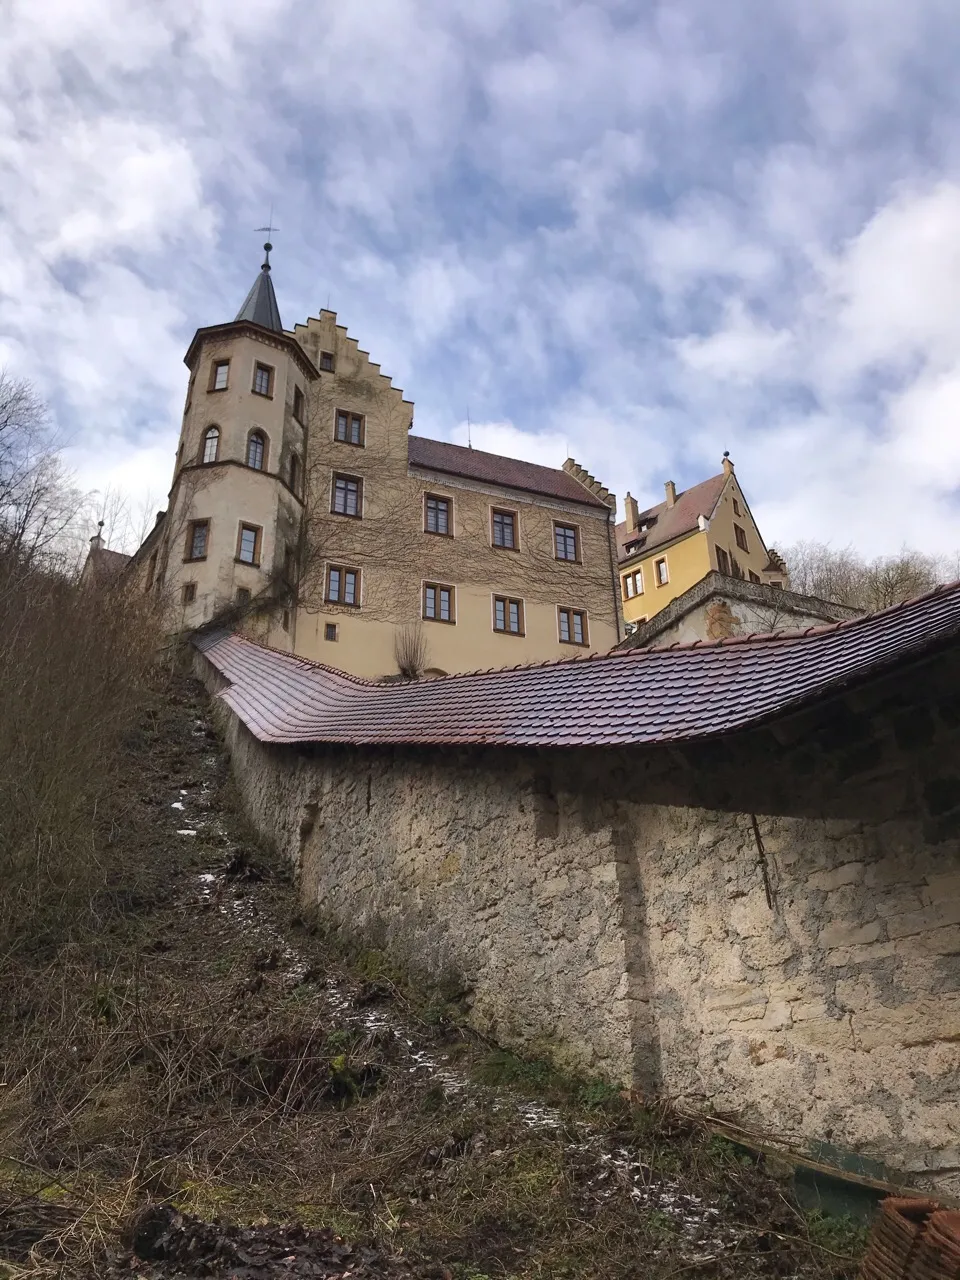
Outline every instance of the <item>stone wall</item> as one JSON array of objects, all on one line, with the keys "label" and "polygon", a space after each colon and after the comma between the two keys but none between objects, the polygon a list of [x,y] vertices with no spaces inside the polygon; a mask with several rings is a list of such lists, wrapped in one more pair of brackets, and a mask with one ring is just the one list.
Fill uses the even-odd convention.
[{"label": "stone wall", "polygon": [[775,1139],[814,1151],[823,1143],[858,1152],[952,1192],[960,1191],[960,661],[948,654],[766,729],[679,748],[557,751],[295,748],[264,748],[220,706],[236,770],[253,820],[299,867],[304,898],[337,926],[435,977],[456,973],[471,991],[473,1023],[504,1044],[552,1054],[569,1067],[594,1071],[744,1124]]}]

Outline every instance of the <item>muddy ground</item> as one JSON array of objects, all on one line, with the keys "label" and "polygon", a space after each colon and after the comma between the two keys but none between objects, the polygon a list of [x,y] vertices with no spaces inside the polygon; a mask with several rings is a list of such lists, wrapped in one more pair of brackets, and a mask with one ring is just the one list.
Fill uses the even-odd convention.
[{"label": "muddy ground", "polygon": [[114,872],[97,938],[6,973],[0,1028],[0,1275],[91,1277],[447,1277],[451,1280],[630,1277],[853,1278],[862,1235],[847,1224],[804,1217],[772,1170],[700,1127],[622,1096],[599,1081],[572,1080],[488,1045],[462,1027],[452,993],[414,988],[376,951],[335,952],[303,915],[287,871],[253,841],[241,818],[223,752],[209,724],[201,688],[187,678],[167,677],[152,695],[142,729],[129,741],[129,772],[104,844]]}]

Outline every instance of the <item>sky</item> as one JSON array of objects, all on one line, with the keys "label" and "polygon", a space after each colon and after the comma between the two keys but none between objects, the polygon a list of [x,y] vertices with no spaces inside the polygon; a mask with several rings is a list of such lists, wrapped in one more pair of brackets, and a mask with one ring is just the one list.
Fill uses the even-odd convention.
[{"label": "sky", "polygon": [[815,538],[876,555],[910,544],[935,553],[960,549],[960,31],[955,0],[603,0],[370,0],[347,4],[316,0],[0,0],[0,366],[32,380],[49,403],[82,486],[163,506],[172,471],[187,375],[182,359],[195,328],[233,318],[260,266],[263,225],[273,207],[273,278],[287,327],[328,305],[415,405],[416,433],[465,443],[469,414],[473,445],[559,467],[568,452],[620,496],[629,488],[643,506],[662,499],[665,479],[683,488],[715,473],[728,449],[768,546]]}]

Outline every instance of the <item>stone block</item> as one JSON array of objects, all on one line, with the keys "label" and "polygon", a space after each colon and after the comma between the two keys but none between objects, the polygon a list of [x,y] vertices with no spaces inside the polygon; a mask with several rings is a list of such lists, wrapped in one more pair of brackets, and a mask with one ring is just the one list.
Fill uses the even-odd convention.
[{"label": "stone block", "polygon": [[764,1030],[779,1030],[788,1028],[794,1023],[790,1003],[783,1001],[772,1001],[768,1003],[761,1025]]},{"label": "stone block", "polygon": [[941,902],[917,911],[889,917],[886,922],[888,936],[892,939],[901,938],[949,925],[960,924],[960,899]]},{"label": "stone block", "polygon": [[842,1050],[854,1051],[856,1047],[848,1015],[840,1018],[813,1018],[795,1023],[791,1031],[791,1042],[816,1052],[832,1052]]},{"label": "stone block", "polygon": [[570,886],[569,877],[564,875],[543,880],[539,887],[539,897],[548,899],[554,898],[566,893]]},{"label": "stone block", "polygon": [[849,947],[840,947],[830,951],[827,956],[827,964],[833,967],[842,967],[869,963],[873,961],[880,960],[897,954],[897,944],[890,942],[881,942]]},{"label": "stone block", "polygon": [[960,1035],[960,995],[950,995],[937,998],[927,997],[893,1009],[877,1007],[853,1014],[852,1019],[857,1048],[867,1052],[890,1046],[910,1047],[957,1039]]},{"label": "stone block", "polygon": [[794,1023],[812,1020],[822,1020],[828,1017],[828,1005],[824,999],[813,999],[805,1001],[796,1001],[791,1006],[792,1019]]},{"label": "stone block", "polygon": [[726,986],[709,989],[704,1002],[704,1007],[710,1011],[738,1010],[753,1005],[766,1005],[767,997],[766,992],[750,983],[734,983]]},{"label": "stone block", "polygon": [[862,923],[847,921],[836,922],[826,926],[820,932],[819,941],[822,946],[828,949],[856,946],[872,943],[879,940],[883,931],[883,924],[878,919],[867,923]]},{"label": "stone block", "polygon": [[829,891],[847,885],[858,884],[862,882],[864,877],[864,862],[850,862],[829,871],[817,872],[809,876],[806,881],[807,888]]},{"label": "stone block", "polygon": [[896,890],[879,895],[875,900],[875,905],[878,916],[884,919],[922,909],[925,904],[922,899],[920,888],[903,887]]}]

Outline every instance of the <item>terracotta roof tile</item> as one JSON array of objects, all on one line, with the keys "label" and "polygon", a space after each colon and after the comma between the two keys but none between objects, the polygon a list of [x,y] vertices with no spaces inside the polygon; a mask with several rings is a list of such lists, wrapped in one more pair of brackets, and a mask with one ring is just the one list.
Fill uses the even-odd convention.
[{"label": "terracotta roof tile", "polygon": [[672,509],[664,501],[640,513],[639,520],[641,525],[646,519],[655,521],[645,536],[634,530],[628,531],[625,521],[616,525],[618,553],[621,561],[626,558],[625,545],[640,536],[645,539],[639,554],[647,555],[657,547],[696,530],[698,526],[698,516],[711,517],[720,498],[727,476],[722,473],[679,493]]},{"label": "terracotta roof tile", "polygon": [[863,680],[960,634],[960,583],[881,613],[808,630],[653,650],[616,652],[587,660],[573,660],[410,683],[373,683],[263,647],[237,635],[220,633],[197,639],[197,646],[230,683],[220,695],[261,741],[549,746],[647,744],[710,736],[746,727],[792,710],[846,684]]},{"label": "terracotta roof tile", "polygon": [[408,439],[409,465],[601,508],[609,511],[608,505],[565,471],[447,443],[411,435]]}]

